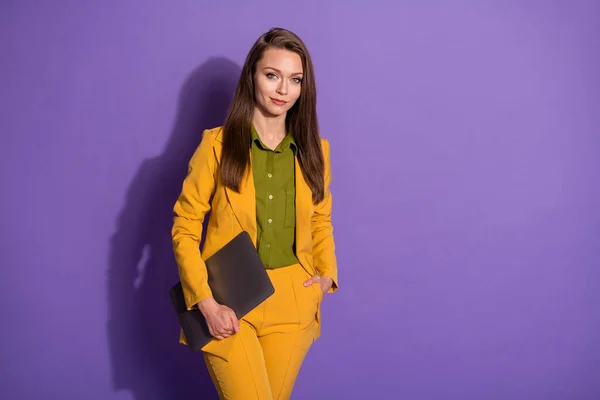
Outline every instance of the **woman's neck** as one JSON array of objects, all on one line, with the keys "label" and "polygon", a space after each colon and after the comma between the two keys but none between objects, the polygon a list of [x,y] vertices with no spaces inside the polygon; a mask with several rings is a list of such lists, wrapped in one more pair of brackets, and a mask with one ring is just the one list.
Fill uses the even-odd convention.
[{"label": "woman's neck", "polygon": [[265,116],[260,110],[256,109],[255,110],[252,122],[255,128],[262,140],[270,142],[283,140],[282,139],[287,135],[285,114],[278,116]]}]

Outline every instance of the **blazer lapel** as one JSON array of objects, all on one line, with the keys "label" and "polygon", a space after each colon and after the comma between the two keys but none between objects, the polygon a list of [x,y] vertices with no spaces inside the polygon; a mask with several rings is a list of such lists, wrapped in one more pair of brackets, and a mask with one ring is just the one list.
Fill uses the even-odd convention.
[{"label": "blazer lapel", "polygon": [[310,254],[312,245],[310,221],[310,214],[312,203],[312,192],[304,178],[298,161],[296,157],[295,166],[296,194],[295,204],[296,206],[296,253],[303,265],[304,254]]},{"label": "blazer lapel", "polygon": [[[248,233],[252,239],[255,247],[257,243],[256,208],[255,190],[251,164],[240,183],[240,189],[239,193],[227,187],[225,189],[228,199],[234,214],[242,229]],[[222,142],[222,130],[217,136],[217,141]],[[219,161],[220,163],[220,155],[221,151],[217,151]]]},{"label": "blazer lapel", "polygon": [[256,209],[256,204],[255,191],[252,170],[250,167],[243,178],[240,184],[240,193],[236,192],[227,187],[226,190],[229,201],[235,215],[242,229],[248,233],[252,239],[255,246],[256,246],[257,242]]}]

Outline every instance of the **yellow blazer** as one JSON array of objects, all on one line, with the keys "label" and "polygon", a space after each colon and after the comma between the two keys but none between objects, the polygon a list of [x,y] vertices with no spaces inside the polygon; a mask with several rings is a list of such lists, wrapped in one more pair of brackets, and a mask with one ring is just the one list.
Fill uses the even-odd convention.
[{"label": "yellow blazer", "polygon": [[[231,240],[243,230],[249,233],[255,245],[257,232],[255,191],[251,167],[246,172],[238,193],[222,185],[218,174],[222,148],[222,127],[203,131],[201,142],[189,162],[188,174],[183,184],[181,193],[174,207],[174,221],[172,229],[172,237],[175,256],[186,302],[189,310],[200,301],[213,295],[207,283],[207,273],[204,261]],[[331,221],[332,197],[329,188],[331,173],[328,141],[321,138],[325,164],[325,196],[323,201],[317,205],[313,205],[311,191],[302,174],[298,161],[295,166],[296,180],[296,255],[301,265],[308,273],[331,277],[334,283],[329,292],[335,292],[338,288],[337,265],[332,225]],[[210,211],[204,246],[201,253],[199,249],[205,215]],[[315,340],[320,336],[320,307],[315,316],[317,328]],[[185,337],[181,331],[180,342],[186,344]]]}]

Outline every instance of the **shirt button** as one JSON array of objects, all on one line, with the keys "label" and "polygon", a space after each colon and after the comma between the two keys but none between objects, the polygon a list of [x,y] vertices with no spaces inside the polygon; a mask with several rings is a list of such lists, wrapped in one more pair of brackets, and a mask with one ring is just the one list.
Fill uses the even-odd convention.
[{"label": "shirt button", "polygon": [[272,178],[273,175],[270,173],[267,174],[268,178]]},{"label": "shirt button", "polygon": [[270,244],[266,244],[265,246],[266,248],[270,248]]},{"label": "shirt button", "polygon": [[268,223],[271,224],[273,222],[272,219],[268,219]]},{"label": "shirt button", "polygon": [[268,197],[271,201],[273,199],[273,195],[269,195]]}]

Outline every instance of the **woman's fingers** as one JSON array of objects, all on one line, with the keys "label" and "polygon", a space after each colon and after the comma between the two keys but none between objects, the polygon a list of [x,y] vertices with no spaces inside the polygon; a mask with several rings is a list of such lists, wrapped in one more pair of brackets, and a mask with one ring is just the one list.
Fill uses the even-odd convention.
[{"label": "woman's fingers", "polygon": [[320,283],[320,276],[318,275],[316,275],[311,278],[307,280],[304,282],[304,286],[309,286],[315,283]]},{"label": "woman's fingers", "polygon": [[211,318],[209,322],[209,331],[212,336],[217,339],[221,340],[229,337],[239,331],[239,321],[234,311],[227,307],[223,306],[215,316],[217,318]]},{"label": "woman's fingers", "polygon": [[232,328],[234,332],[239,332],[240,328],[239,325],[239,321],[234,311],[230,309],[229,311]]}]

